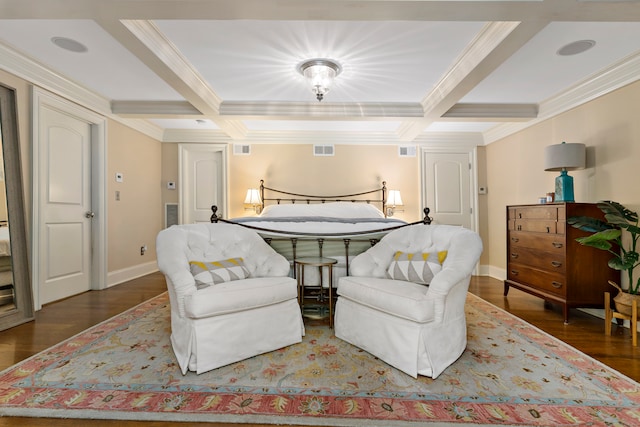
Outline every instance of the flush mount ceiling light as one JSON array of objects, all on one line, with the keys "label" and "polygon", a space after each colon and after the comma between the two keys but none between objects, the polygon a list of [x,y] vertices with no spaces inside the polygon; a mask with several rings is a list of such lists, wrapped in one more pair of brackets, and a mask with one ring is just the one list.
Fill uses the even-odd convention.
[{"label": "flush mount ceiling light", "polygon": [[592,48],[597,43],[593,40],[580,40],[568,44],[560,48],[557,52],[558,55],[563,56],[569,56],[579,54],[584,52]]},{"label": "flush mount ceiling light", "polygon": [[311,86],[312,92],[315,93],[318,101],[322,101],[325,95],[329,90],[332,83],[342,70],[341,66],[336,62],[329,59],[318,58],[305,61],[298,65],[297,68],[298,72],[304,76]]},{"label": "flush mount ceiling light", "polygon": [[63,37],[54,37],[50,39],[52,43],[61,48],[69,51],[79,53],[83,53],[88,51],[87,47],[81,43],[75,40],[69,38]]}]

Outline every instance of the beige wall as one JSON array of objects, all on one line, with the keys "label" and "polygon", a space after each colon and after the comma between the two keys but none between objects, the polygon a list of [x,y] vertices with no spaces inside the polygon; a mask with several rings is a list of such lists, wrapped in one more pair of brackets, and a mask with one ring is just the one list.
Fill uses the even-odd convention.
[{"label": "beige wall", "polygon": [[[112,272],[143,263],[155,261],[155,237],[161,228],[162,216],[158,208],[161,197],[160,187],[161,143],[113,121],[109,121],[107,133],[108,163],[109,170],[107,178],[108,182],[108,271]],[[0,83],[16,90],[18,113],[18,129],[21,148],[21,157],[28,243],[30,245],[32,187],[30,113],[31,108],[30,83],[13,75],[0,70]],[[122,201],[116,205],[114,200],[115,184],[114,175],[116,171],[125,173],[125,182],[120,184],[122,192]],[[149,249],[144,257],[139,256],[141,244],[147,244]]]},{"label": "beige wall", "polygon": [[640,192],[637,184],[640,177],[640,117],[637,112],[640,101],[640,82],[628,86],[492,144],[486,146],[486,169],[488,190],[487,205],[480,211],[480,216],[488,219],[488,228],[483,237],[485,244],[485,263],[501,269],[506,269],[506,243],[505,206],[513,204],[536,203],[539,197],[554,189],[554,182],[558,172],[544,172],[543,153],[545,146],[563,142],[584,143],[587,147],[587,169],[570,172],[574,179],[575,199],[579,202],[594,202],[605,199],[617,201],[636,211],[640,210]]},{"label": "beige wall", "polygon": [[[161,143],[110,119],[108,123],[108,170],[107,174],[108,190],[108,270],[111,272],[156,260],[155,241],[157,234],[164,225],[162,213],[158,208],[161,203],[161,164],[162,152]],[[123,173],[123,183],[115,182],[116,173]],[[144,256],[140,256],[140,249],[144,244],[149,249]],[[120,191],[120,200],[116,201],[115,192]]]},{"label": "beige wall", "polygon": [[[366,191],[380,187],[383,180],[387,182],[387,188],[401,190],[405,212],[397,212],[395,217],[409,221],[421,220],[419,157],[399,158],[397,146],[389,146],[335,145],[335,156],[314,156],[312,144],[252,144],[251,155],[233,155],[230,148],[228,167],[229,197],[229,218],[251,215],[252,212],[244,209],[243,201],[248,188],[258,188],[260,179],[265,179],[265,185],[272,188],[305,194],[335,195]],[[167,181],[178,181],[178,153],[177,144],[163,144],[163,170],[162,181],[165,188]],[[165,190],[163,192],[163,203],[177,202],[177,191]]]},{"label": "beige wall", "polygon": [[[640,210],[640,193],[634,185],[640,175],[640,121],[636,110],[640,100],[640,83],[636,83],[499,141],[478,149],[479,184],[488,186],[488,195],[479,197],[479,228],[486,248],[481,259],[481,265],[504,269],[506,264],[505,225],[505,206],[512,204],[535,203],[538,197],[553,189],[556,173],[543,171],[543,151],[545,146],[562,142],[582,142],[588,146],[588,169],[574,172],[576,201],[593,202],[602,199],[614,199],[635,210]],[[243,208],[242,201],[247,188],[257,186],[260,179],[265,179],[268,186],[310,193],[339,193],[372,189],[385,179],[389,189],[401,189],[406,211],[396,216],[409,221],[421,219],[419,158],[398,158],[396,146],[335,145],[336,155],[332,157],[313,157],[311,144],[281,144],[267,145],[253,144],[251,156],[235,156],[229,151],[230,217],[249,215]],[[162,144],[114,121],[108,121],[108,160],[109,272],[155,260],[155,236],[164,223],[164,203],[178,201],[178,192],[165,189],[167,181],[178,181],[177,144]],[[30,109],[29,83],[0,70],[0,83],[16,88],[27,222],[31,220]],[[114,172],[123,172],[125,183],[115,185]],[[149,251],[143,258],[138,254],[142,244],[147,244]],[[121,202],[115,202],[114,194],[117,187],[121,192]]]}]

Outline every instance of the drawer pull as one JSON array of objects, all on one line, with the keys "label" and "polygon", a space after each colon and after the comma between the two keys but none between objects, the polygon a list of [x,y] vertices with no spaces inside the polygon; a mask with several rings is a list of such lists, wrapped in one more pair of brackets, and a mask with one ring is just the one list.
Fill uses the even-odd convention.
[{"label": "drawer pull", "polygon": [[546,227],[547,233],[550,233],[550,227],[548,226]]},{"label": "drawer pull", "polygon": [[519,242],[519,238],[513,237],[511,238],[512,242],[517,242],[515,243]]},{"label": "drawer pull", "polygon": [[563,243],[557,242],[553,242],[552,245],[556,248],[561,248],[563,247]]},{"label": "drawer pull", "polygon": [[562,283],[555,281],[554,280],[551,284],[553,287],[558,289],[562,287]]},{"label": "drawer pull", "polygon": [[519,256],[520,255],[516,253],[512,253],[511,256],[512,259],[517,259]]},{"label": "drawer pull", "polygon": [[517,270],[511,270],[511,274],[515,276],[517,276],[519,273],[519,271]]},{"label": "drawer pull", "polygon": [[557,268],[562,266],[562,262],[555,261],[551,261],[551,265]]}]

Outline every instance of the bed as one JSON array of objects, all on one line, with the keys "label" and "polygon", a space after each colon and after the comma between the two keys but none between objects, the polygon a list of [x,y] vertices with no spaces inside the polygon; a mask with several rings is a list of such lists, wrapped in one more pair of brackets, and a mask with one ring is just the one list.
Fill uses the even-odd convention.
[{"label": "bed", "polygon": [[[297,258],[315,256],[335,258],[338,262],[333,268],[333,283],[336,284],[339,277],[349,274],[349,260],[378,242],[389,231],[411,224],[402,220],[387,217],[386,212],[387,187],[383,180],[381,187],[368,191],[334,196],[299,194],[267,187],[262,179],[260,183],[261,211],[257,216],[243,217],[226,220],[217,215],[217,206],[212,206],[212,222],[220,221],[235,224],[254,229],[279,253],[289,260],[292,266],[292,276],[296,277],[292,262]],[[317,284],[321,281],[326,285],[327,279],[320,274],[314,274],[313,270],[305,273],[305,281],[312,285]],[[425,208],[425,218],[419,222],[430,223],[429,210]]]}]

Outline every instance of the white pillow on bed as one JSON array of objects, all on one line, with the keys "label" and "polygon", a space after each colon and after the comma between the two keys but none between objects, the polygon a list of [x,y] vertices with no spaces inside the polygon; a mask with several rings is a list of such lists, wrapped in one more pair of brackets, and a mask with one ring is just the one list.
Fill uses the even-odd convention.
[{"label": "white pillow on bed", "polygon": [[314,203],[308,204],[304,202],[299,202],[295,204],[282,204],[266,206],[259,217],[300,217],[309,216],[350,218],[384,218],[384,213],[374,206],[365,202],[342,202]]}]

